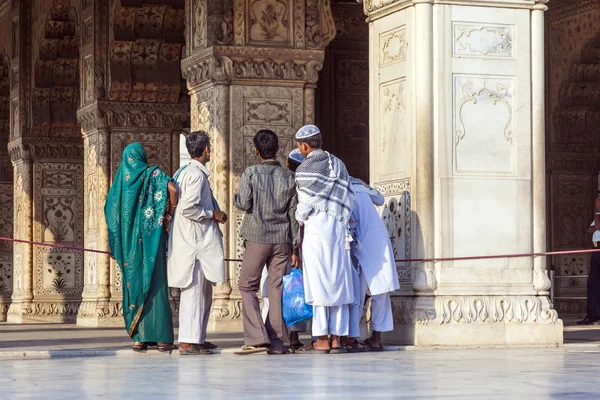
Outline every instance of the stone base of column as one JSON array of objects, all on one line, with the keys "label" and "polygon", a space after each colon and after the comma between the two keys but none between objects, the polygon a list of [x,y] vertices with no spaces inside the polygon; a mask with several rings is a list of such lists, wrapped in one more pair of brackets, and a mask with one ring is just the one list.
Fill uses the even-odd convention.
[{"label": "stone base of column", "polygon": [[0,322],[6,322],[7,320],[8,313],[11,302],[10,298],[6,299],[0,299]]},{"label": "stone base of column", "polygon": [[76,322],[78,326],[87,327],[124,327],[124,323],[122,309],[122,302],[118,300],[104,301],[93,299],[95,300],[84,300],[80,306]]},{"label": "stone base of column", "polygon": [[43,301],[14,300],[10,305],[8,312],[7,319],[8,323],[22,324],[33,323],[75,323],[80,301]]},{"label": "stone base of column", "polygon": [[242,307],[242,301],[240,297],[234,295],[228,298],[214,298],[210,318],[207,330],[209,332],[243,332]]},{"label": "stone base of column", "polygon": [[392,304],[395,326],[395,331],[384,334],[384,341],[388,343],[413,345],[423,347],[435,346],[450,347],[478,347],[543,346],[550,347],[561,346],[563,342],[563,324],[546,296],[392,296]]}]

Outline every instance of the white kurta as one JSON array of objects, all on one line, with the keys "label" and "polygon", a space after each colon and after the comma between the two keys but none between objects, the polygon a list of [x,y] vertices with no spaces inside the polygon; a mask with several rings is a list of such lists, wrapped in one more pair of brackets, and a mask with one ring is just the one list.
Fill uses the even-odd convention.
[{"label": "white kurta", "polygon": [[304,282],[306,302],[314,306],[338,306],[353,303],[355,299],[352,275],[352,264],[350,250],[345,249],[346,239],[346,228],[337,220],[326,213],[314,211],[304,204],[298,204],[296,215],[298,222],[304,226],[304,232],[302,246],[302,251]]},{"label": "white kurta", "polygon": [[199,262],[205,277],[209,282],[218,283],[225,282],[225,267],[222,234],[217,223],[213,218],[214,203],[208,179],[209,173],[205,166],[198,161],[192,160],[187,168],[180,173],[176,183],[179,189],[179,200],[174,217],[169,237],[168,256],[168,282],[170,287],[185,288],[189,287],[192,283],[195,264]]},{"label": "white kurta", "polygon": [[355,193],[355,206],[351,217],[355,222],[357,235],[358,249],[355,254],[359,262],[371,295],[373,296],[394,291],[400,288],[393,250],[387,230],[376,209],[368,193],[357,189]]}]

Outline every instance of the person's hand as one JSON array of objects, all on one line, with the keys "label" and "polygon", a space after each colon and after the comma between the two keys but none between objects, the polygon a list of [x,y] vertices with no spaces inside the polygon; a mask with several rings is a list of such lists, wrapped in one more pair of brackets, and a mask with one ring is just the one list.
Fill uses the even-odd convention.
[{"label": "person's hand", "polygon": [[173,219],[173,217],[167,213],[164,217],[163,220],[163,227],[167,233],[170,233],[170,230]]},{"label": "person's hand", "polygon": [[214,219],[219,223],[223,224],[223,223],[227,222],[228,217],[226,213],[218,210],[214,210],[213,213],[213,219]]},{"label": "person's hand", "polygon": [[291,258],[291,266],[294,268],[301,269],[301,261],[298,255],[293,254]]}]

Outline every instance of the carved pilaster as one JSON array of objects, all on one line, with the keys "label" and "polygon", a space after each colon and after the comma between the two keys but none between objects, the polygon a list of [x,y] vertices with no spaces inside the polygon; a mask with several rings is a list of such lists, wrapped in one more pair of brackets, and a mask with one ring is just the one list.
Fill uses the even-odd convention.
[{"label": "carved pilaster", "polygon": [[[278,157],[284,162],[288,152],[295,146],[293,135],[303,124],[314,120],[314,91],[324,59],[323,48],[335,37],[335,27],[328,0],[224,1],[209,0],[204,2],[190,2],[186,11],[187,33],[187,56],[182,62],[182,70],[191,98],[191,130],[205,129],[211,137],[213,152],[210,168],[212,184],[221,207],[231,216],[223,229],[227,258],[241,258],[244,250],[238,233],[244,215],[233,208],[233,195],[237,190],[240,175],[246,167],[258,161],[252,151],[252,138],[258,129],[270,128],[279,135],[281,149]],[[228,268],[228,283],[216,289],[211,318],[211,329],[240,329],[241,298],[236,286],[241,263],[229,263]]]},{"label": "carved pilaster", "polygon": [[[103,209],[108,191],[120,162],[122,149],[131,142],[139,141],[146,147],[150,165],[158,165],[170,175],[178,166],[179,133],[186,124],[189,113],[188,98],[184,96],[180,68],[186,22],[185,15],[185,1],[181,0],[159,2],[114,0],[110,1],[88,0],[83,4],[81,28],[85,32],[81,50],[81,77],[82,87],[80,107],[77,113],[84,139],[85,157],[86,216],[85,247],[108,251],[108,239]],[[85,253],[85,288],[77,322],[81,325],[92,326],[122,325],[122,288],[121,275],[118,265],[105,255]]]}]

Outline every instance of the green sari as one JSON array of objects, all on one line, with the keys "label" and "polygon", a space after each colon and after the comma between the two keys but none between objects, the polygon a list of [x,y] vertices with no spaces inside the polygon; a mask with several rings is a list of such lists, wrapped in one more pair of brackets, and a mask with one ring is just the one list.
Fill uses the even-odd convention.
[{"label": "green sari", "polygon": [[121,163],[108,194],[104,210],[108,229],[110,251],[120,267],[122,274],[123,300],[123,312],[126,328],[129,335],[135,342],[154,342],[173,343],[173,333],[172,316],[168,298],[168,289],[166,267],[166,237],[162,222],[167,206],[169,177],[158,167],[148,167],[146,151],[141,143],[132,143],[123,150]]}]

